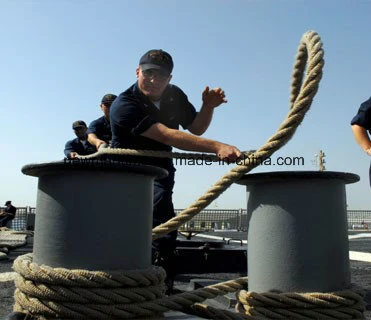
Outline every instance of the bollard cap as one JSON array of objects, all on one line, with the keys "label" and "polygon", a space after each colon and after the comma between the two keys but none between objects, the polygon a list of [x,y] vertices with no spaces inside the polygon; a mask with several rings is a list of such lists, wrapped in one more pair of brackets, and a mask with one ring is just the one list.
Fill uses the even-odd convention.
[{"label": "bollard cap", "polygon": [[43,163],[29,164],[22,167],[21,172],[27,175],[38,177],[53,174],[59,174],[63,172],[80,171],[112,172],[122,172],[152,176],[157,179],[166,177],[168,174],[167,170],[155,166],[133,163],[109,160],[86,159],[78,159],[74,160],[64,159],[63,161],[47,162]]},{"label": "bollard cap", "polygon": [[246,174],[236,181],[237,184],[250,186],[259,183],[263,183],[277,181],[286,182],[294,180],[303,179],[308,180],[319,179],[323,179],[328,180],[335,179],[342,180],[345,184],[349,184],[357,182],[360,180],[360,177],[356,174],[344,172],[326,171],[277,171],[275,172],[267,172],[250,174]]}]

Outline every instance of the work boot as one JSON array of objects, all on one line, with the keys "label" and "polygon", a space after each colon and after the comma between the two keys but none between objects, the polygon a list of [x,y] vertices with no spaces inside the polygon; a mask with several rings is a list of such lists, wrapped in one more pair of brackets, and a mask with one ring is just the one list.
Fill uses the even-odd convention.
[{"label": "work boot", "polygon": [[174,272],[172,266],[171,259],[167,256],[163,256],[157,252],[154,256],[154,258],[153,265],[162,267],[165,271],[166,273],[166,277],[164,282],[166,287],[165,292],[166,296],[172,294],[173,290],[174,280]]},{"label": "work boot", "polygon": [[170,277],[167,276],[165,279],[165,287],[166,285],[165,295],[169,295],[173,294],[174,279]]}]

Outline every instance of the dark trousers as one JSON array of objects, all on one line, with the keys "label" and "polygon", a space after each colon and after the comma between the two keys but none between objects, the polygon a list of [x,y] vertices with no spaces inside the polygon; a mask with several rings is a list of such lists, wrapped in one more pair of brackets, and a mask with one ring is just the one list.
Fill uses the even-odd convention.
[{"label": "dark trousers", "polygon": [[[174,184],[174,171],[169,171],[169,175],[167,177],[154,181],[154,195],[153,218],[153,228],[167,221],[175,216],[174,208],[172,200],[172,196]],[[174,273],[173,263],[176,244],[177,230],[175,230],[152,242],[152,259],[153,263],[160,265],[165,269],[169,277],[173,277]]]},{"label": "dark trousers", "polygon": [[0,218],[0,227],[5,227],[9,221],[14,219],[14,216],[10,214],[4,214],[6,215],[1,215]]}]

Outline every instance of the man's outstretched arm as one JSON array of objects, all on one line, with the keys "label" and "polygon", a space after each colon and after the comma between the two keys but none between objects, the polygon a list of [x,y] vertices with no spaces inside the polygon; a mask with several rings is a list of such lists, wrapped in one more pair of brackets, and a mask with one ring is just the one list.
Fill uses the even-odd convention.
[{"label": "man's outstretched arm", "polygon": [[210,153],[215,153],[221,160],[226,158],[232,161],[236,160],[241,154],[240,150],[236,147],[213,140],[200,137],[184,132],[175,129],[171,129],[160,123],[155,123],[148,129],[141,134],[143,136],[155,140],[164,144],[172,146],[182,150],[191,151]]}]

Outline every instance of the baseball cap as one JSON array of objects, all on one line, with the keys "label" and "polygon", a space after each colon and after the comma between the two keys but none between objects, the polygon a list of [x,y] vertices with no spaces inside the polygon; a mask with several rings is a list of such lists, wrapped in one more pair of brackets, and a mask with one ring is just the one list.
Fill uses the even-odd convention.
[{"label": "baseball cap", "polygon": [[173,68],[173,62],[172,58],[169,53],[166,52],[160,49],[152,49],[145,53],[141,58],[139,64],[142,70],[144,71],[150,69],[160,69],[165,71],[169,73],[169,74],[172,72]]},{"label": "baseball cap", "polygon": [[5,204],[6,207],[8,205],[11,204],[11,201],[6,201]]},{"label": "baseball cap", "polygon": [[101,104],[112,104],[112,103],[116,98],[117,96],[113,94],[108,93],[110,94],[105,94],[102,99],[101,102]]},{"label": "baseball cap", "polygon": [[72,128],[73,129],[75,129],[81,127],[87,127],[85,122],[81,120],[79,120],[74,122],[73,121]]}]

